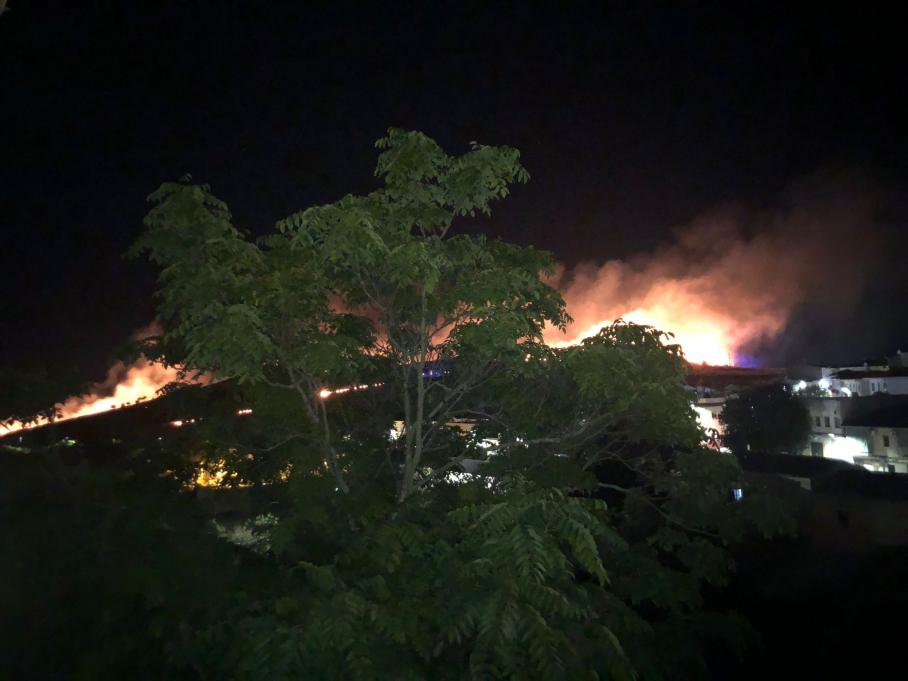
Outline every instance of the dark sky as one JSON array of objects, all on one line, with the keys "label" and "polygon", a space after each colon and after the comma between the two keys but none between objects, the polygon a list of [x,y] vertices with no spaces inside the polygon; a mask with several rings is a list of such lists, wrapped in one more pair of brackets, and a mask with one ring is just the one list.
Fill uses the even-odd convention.
[{"label": "dark sky", "polygon": [[[0,17],[0,253],[3,257],[0,363],[52,360],[79,364],[99,378],[108,352],[153,318],[153,273],[148,265],[119,257],[140,232],[146,196],[162,182],[190,172],[229,204],[239,223],[261,233],[293,211],[374,188],[375,141],[389,125],[425,131],[451,152],[465,151],[470,140],[519,147],[533,180],[498,206],[491,220],[464,226],[552,251],[565,264],[627,257],[656,250],[673,229],[723,201],[769,206],[792,181],[829,165],[860,169],[885,179],[898,221],[908,149],[904,30],[886,4],[863,3],[842,14],[791,9],[794,3],[700,3],[669,11],[654,3],[629,3],[634,9],[603,9],[611,3],[562,3],[563,11],[532,9],[524,3],[382,3],[373,10],[346,3],[200,1],[117,2],[9,0],[9,12]],[[907,342],[902,290],[882,273],[870,283],[876,311],[890,309],[888,317],[855,321],[880,327],[866,337],[867,351]],[[811,350],[789,333],[785,352],[804,355]],[[847,343],[823,352],[855,352]]]}]

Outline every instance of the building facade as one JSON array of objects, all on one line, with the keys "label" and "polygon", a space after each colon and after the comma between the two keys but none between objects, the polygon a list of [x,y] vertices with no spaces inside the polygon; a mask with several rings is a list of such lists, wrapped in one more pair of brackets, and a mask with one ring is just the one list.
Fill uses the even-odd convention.
[{"label": "building facade", "polygon": [[871,471],[908,473],[908,401],[905,397],[877,393],[866,397],[812,397],[802,398],[809,410],[811,422],[810,441],[803,454],[843,460],[860,465]]}]

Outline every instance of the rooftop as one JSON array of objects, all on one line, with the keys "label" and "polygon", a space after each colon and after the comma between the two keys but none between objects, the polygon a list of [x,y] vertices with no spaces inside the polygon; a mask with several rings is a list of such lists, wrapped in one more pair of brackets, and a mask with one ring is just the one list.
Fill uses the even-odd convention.
[{"label": "rooftop", "polygon": [[851,369],[841,370],[833,374],[832,377],[838,379],[884,378],[908,376],[908,369],[902,368],[891,368],[886,370],[877,370]]},{"label": "rooftop", "polygon": [[843,426],[867,427],[908,428],[908,404],[902,403],[885,406],[874,410],[861,413],[855,413],[845,418],[843,422]]},{"label": "rooftop", "polygon": [[744,471],[750,473],[772,474],[802,478],[817,479],[827,477],[843,470],[863,470],[855,465],[835,459],[787,454],[774,454],[749,451],[738,456],[739,460]]}]

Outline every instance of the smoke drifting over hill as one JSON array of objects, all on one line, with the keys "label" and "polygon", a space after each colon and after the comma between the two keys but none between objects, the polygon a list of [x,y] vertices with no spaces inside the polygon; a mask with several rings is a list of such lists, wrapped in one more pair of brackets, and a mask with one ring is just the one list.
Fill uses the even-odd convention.
[{"label": "smoke drifting over hill", "polygon": [[619,317],[672,332],[691,361],[725,365],[768,345],[781,334],[798,308],[815,303],[831,311],[830,323],[842,322],[856,306],[885,248],[877,217],[882,194],[860,177],[826,173],[812,176],[792,187],[773,210],[755,211],[732,205],[721,207],[676,230],[672,242],[652,254],[625,261],[613,260],[600,265],[586,264],[559,274],[554,283],[563,294],[574,321],[566,336],[554,330],[546,334],[547,341],[573,343]]},{"label": "smoke drifting over hill", "polygon": [[[59,420],[65,420],[99,413],[158,397],[158,391],[170,383],[180,380],[180,371],[176,368],[151,363],[143,357],[129,366],[122,362],[117,362],[110,368],[106,380],[91,386],[89,392],[84,395],[71,397],[59,405],[60,411]],[[155,323],[136,332],[133,336],[134,341],[162,334],[160,326]],[[23,429],[20,425],[0,426],[0,436]],[[43,425],[47,422],[42,420],[34,425]]]}]

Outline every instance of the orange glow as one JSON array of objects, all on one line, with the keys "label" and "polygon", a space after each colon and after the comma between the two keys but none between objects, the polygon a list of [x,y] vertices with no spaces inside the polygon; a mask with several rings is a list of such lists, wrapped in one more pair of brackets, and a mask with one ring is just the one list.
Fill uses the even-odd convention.
[{"label": "orange glow", "polygon": [[322,399],[326,399],[332,395],[341,394],[352,391],[364,390],[373,387],[377,387],[382,385],[382,383],[374,383],[372,384],[363,384],[346,386],[334,389],[323,389],[319,391],[318,396]]},{"label": "orange glow", "polygon": [[[179,381],[177,368],[166,368],[158,364],[152,364],[143,358],[127,368],[123,363],[118,363],[108,372],[108,377],[104,382],[94,385],[90,394],[72,398],[61,404],[61,415],[57,421],[65,420],[99,413],[157,398],[157,391],[172,382]],[[14,425],[8,427],[0,426],[0,436],[20,430],[22,426]],[[36,426],[44,425],[46,421],[41,420]]]},{"label": "orange glow", "polygon": [[728,283],[729,277],[719,277],[714,271],[697,276],[644,276],[630,272],[623,263],[613,262],[592,273],[585,273],[569,285],[561,287],[568,311],[575,321],[564,334],[555,329],[547,329],[544,335],[546,342],[558,348],[576,344],[618,319],[651,326],[674,335],[674,339],[663,339],[667,344],[678,343],[689,362],[716,365],[734,365],[735,354],[749,343],[764,337],[773,338],[783,329],[788,318],[788,307],[773,298],[768,300],[759,286],[744,290],[739,282]]},{"label": "orange glow", "polygon": [[[652,252],[600,263],[582,263],[565,272],[564,268],[548,281],[560,292],[574,321],[565,334],[547,328],[544,340],[556,346],[572,345],[619,318],[672,332],[690,362],[725,365],[734,362],[736,354],[753,353],[779,336],[798,307],[808,302],[825,302],[840,315],[858,305],[867,273],[871,272],[880,246],[871,225],[876,223],[875,197],[861,184],[848,177],[822,174],[789,188],[777,209],[753,211],[736,204],[720,206],[673,230],[672,237]],[[600,227],[590,225],[591,233]],[[831,265],[845,262],[847,267]]]},{"label": "orange glow", "polygon": [[[735,321],[718,315],[703,313],[685,318],[683,309],[669,309],[664,306],[656,306],[648,309],[639,308],[622,315],[622,319],[633,323],[652,326],[660,330],[675,334],[673,339],[663,339],[666,344],[679,344],[687,360],[694,363],[705,363],[713,365],[729,365],[734,363],[735,339],[740,335]],[[615,319],[605,319],[592,325],[569,340],[549,341],[553,347],[564,347],[577,344],[584,339],[595,335],[604,327],[612,323]],[[548,339],[555,337],[555,333],[546,333]]]}]

